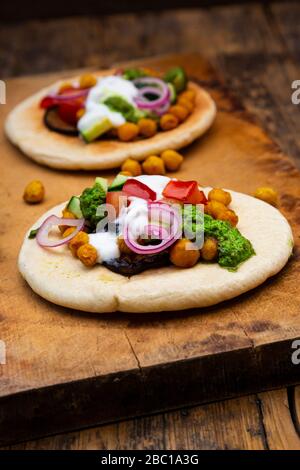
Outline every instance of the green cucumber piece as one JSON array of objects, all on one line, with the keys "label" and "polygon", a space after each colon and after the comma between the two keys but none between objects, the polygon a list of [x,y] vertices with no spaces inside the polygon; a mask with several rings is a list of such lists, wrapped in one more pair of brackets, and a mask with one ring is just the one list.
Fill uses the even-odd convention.
[{"label": "green cucumber piece", "polygon": [[75,196],[72,196],[67,206],[67,210],[74,214],[76,218],[82,218],[83,216],[80,206],[80,201],[79,197]]},{"label": "green cucumber piece", "polygon": [[123,186],[128,178],[126,175],[118,174],[110,185],[108,189],[108,191],[117,191],[121,190]]},{"label": "green cucumber piece", "polygon": [[89,128],[82,131],[81,132],[82,137],[83,137],[86,142],[91,142],[93,141],[109,130],[113,127],[111,123],[108,118],[104,118],[99,122],[98,122]]},{"label": "green cucumber piece", "polygon": [[172,83],[168,83],[168,87],[170,91],[170,100],[172,104],[176,102],[177,96],[177,95],[174,85]]}]

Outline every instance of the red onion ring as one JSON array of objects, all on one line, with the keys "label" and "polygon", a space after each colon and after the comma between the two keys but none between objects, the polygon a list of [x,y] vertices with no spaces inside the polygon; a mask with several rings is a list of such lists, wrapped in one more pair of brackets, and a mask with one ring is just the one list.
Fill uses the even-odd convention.
[{"label": "red onion ring", "polygon": [[87,95],[89,93],[90,89],[91,88],[86,88],[84,89],[74,90],[74,93],[72,89],[72,91],[63,93],[64,94],[50,94],[49,96],[53,98],[55,100],[62,102],[68,100],[68,101],[72,101]]},{"label": "red onion ring", "polygon": [[[57,247],[66,244],[84,227],[85,219],[79,219],[61,218],[54,215],[47,217],[39,229],[36,236],[37,243],[42,247]],[[64,225],[76,227],[76,229],[73,233],[66,237],[62,239],[58,240],[50,240],[48,237],[49,232],[53,226],[57,226],[60,225]]]},{"label": "red onion ring", "polygon": [[[164,235],[164,237],[159,245],[142,245],[138,243],[138,241],[132,238],[130,232],[128,224],[125,224],[124,229],[124,240],[127,246],[134,252],[138,254],[155,254],[160,252],[164,250],[173,244],[175,240],[181,236],[181,226],[178,212],[173,208],[167,204],[158,203],[154,202],[149,204],[149,214],[151,214],[152,205],[155,209],[159,209],[161,211],[161,215],[166,214],[171,215],[172,220],[170,226],[168,230],[163,227],[155,225],[156,231],[158,227],[161,231],[161,235]],[[151,225],[146,227],[146,234],[149,227],[153,228],[154,224],[149,224]],[[164,238],[166,234],[168,238]],[[152,229],[150,228],[150,232]]]},{"label": "red onion ring", "polygon": [[[136,85],[142,84],[149,85],[139,89],[139,95],[135,99],[137,106],[141,109],[147,109],[154,110],[164,105],[169,102],[170,90],[168,86],[164,81],[157,78],[149,77],[143,77],[134,80],[133,83]],[[158,98],[155,100],[148,100],[144,95],[147,93],[153,93],[158,95]],[[158,86],[153,88],[152,84],[156,84]]]}]

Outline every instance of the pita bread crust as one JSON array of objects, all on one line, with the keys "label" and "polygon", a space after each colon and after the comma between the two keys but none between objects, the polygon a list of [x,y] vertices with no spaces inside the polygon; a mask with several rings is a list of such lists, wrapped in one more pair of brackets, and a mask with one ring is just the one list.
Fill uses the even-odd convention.
[{"label": "pita bread crust", "polygon": [[[210,306],[237,296],[261,284],[268,278],[279,272],[287,262],[292,252],[293,237],[289,224],[277,209],[261,201],[240,193],[230,191],[233,199],[231,206],[239,215],[239,228],[243,235],[250,239],[257,254],[241,265],[237,272],[229,272],[218,265],[200,262],[195,267],[188,269],[181,269],[173,266],[145,271],[129,279],[121,275],[112,272],[99,264],[91,269],[85,268],[78,259],[73,258],[66,247],[46,250],[39,247],[35,240],[29,240],[27,232],[19,257],[19,270],[33,290],[41,296],[56,304],[84,311],[100,313],[118,311],[138,313],[168,311]],[[59,215],[65,204],[61,204],[48,212],[35,223],[33,228],[38,227],[47,216],[54,213]]]},{"label": "pita bread crust", "polygon": [[[202,88],[194,83],[189,83],[189,87],[196,91],[196,102],[194,111],[187,119],[175,129],[164,132],[160,132],[153,137],[134,142],[127,143],[113,140],[102,140],[87,144],[77,137],[65,136],[49,130],[43,123],[44,110],[39,107],[40,100],[51,91],[58,88],[62,80],[49,87],[45,88],[23,101],[12,110],[5,121],[5,132],[11,142],[30,158],[41,164],[55,168],[74,170],[108,169],[120,166],[126,158],[131,157],[140,160],[151,154],[160,153],[167,148],[178,149],[187,145],[206,132],[213,122],[216,114],[216,106],[209,94]],[[97,72],[98,76],[113,74],[115,70],[109,70],[105,72]]]}]

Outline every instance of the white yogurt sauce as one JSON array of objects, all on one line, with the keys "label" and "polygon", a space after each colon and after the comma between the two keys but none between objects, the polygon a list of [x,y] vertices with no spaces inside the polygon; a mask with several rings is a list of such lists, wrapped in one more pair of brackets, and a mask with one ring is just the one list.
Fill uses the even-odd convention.
[{"label": "white yogurt sauce", "polygon": [[[130,205],[122,209],[117,221],[119,225],[119,232],[122,233],[125,222],[127,223],[131,234],[134,238],[137,238],[145,233],[145,228],[148,224],[148,205],[146,200],[138,197],[129,197]],[[120,257],[120,253],[117,241],[118,236],[108,232],[98,232],[94,234],[89,234],[89,243],[95,247],[98,253],[98,263],[111,260]],[[162,194],[163,190],[170,180],[169,177],[157,175],[143,175],[134,178],[151,188],[156,194],[158,200],[162,198]]]},{"label": "white yogurt sauce", "polygon": [[133,105],[135,106],[134,99],[138,94],[138,90],[132,82],[123,78],[119,76],[106,76],[108,77],[99,78],[96,85],[92,87],[88,95],[86,103],[99,103],[111,96],[120,96]]},{"label": "white yogurt sauce", "polygon": [[99,78],[96,85],[92,87],[87,97],[85,105],[85,113],[78,121],[77,126],[80,132],[83,132],[106,118],[110,121],[112,127],[118,127],[125,123],[125,119],[121,113],[110,110],[108,106],[104,105],[103,101],[111,96],[120,96],[126,100],[126,101],[135,106],[134,99],[139,92],[132,82],[129,81],[118,76],[108,76],[103,78]]},{"label": "white yogurt sauce", "polygon": [[97,263],[101,263],[104,261],[108,261],[120,257],[120,253],[117,241],[117,236],[110,232],[99,232],[97,233],[89,234],[89,243],[96,248],[98,255]]}]

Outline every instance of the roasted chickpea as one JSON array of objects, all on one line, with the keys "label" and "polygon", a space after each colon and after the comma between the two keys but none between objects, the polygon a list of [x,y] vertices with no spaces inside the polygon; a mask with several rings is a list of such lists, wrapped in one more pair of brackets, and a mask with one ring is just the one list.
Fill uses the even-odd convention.
[{"label": "roasted chickpea", "polygon": [[81,262],[87,267],[91,267],[95,265],[97,261],[98,255],[97,251],[95,247],[88,243],[81,245],[77,251],[77,255]]},{"label": "roasted chickpea", "polygon": [[157,123],[153,119],[143,118],[138,121],[139,133],[143,136],[148,138],[151,137],[156,134],[157,130]]},{"label": "roasted chickpea", "polygon": [[164,163],[167,170],[170,171],[177,171],[181,165],[183,161],[183,156],[179,153],[173,150],[169,149],[166,150],[161,153],[161,157]]},{"label": "roasted chickpea", "polygon": [[26,203],[33,204],[39,203],[43,201],[45,193],[45,190],[43,185],[40,180],[35,180],[33,181],[32,181],[26,186],[24,191],[23,198]]},{"label": "roasted chickpea", "polygon": [[89,237],[87,233],[82,231],[81,231],[75,235],[76,236],[72,238],[68,244],[68,246],[72,253],[74,257],[77,257],[77,252],[79,248],[83,245],[88,244],[89,240]]},{"label": "roasted chickpea", "polygon": [[178,101],[177,99],[177,104],[182,106],[186,108],[187,109],[189,114],[192,113],[192,112],[194,108],[194,104],[189,100],[183,97],[179,96]]},{"label": "roasted chickpea", "polygon": [[122,172],[129,172],[130,174],[130,176],[138,176],[142,174],[142,169],[141,164],[137,161],[131,158],[129,158],[125,160],[121,167]]},{"label": "roasted chickpea", "polygon": [[80,108],[76,113],[76,117],[78,120],[85,114],[85,110],[84,108]]},{"label": "roasted chickpea", "polygon": [[165,131],[174,129],[175,128],[178,126],[179,122],[178,118],[172,114],[168,113],[165,113],[160,119],[160,125],[161,129]]},{"label": "roasted chickpea", "polygon": [[269,187],[258,187],[253,196],[268,203],[274,206],[276,206],[278,202],[278,194],[273,188]]},{"label": "roasted chickpea", "polygon": [[177,104],[172,106],[171,106],[168,111],[168,113],[170,113],[177,117],[180,122],[184,121],[187,117],[189,113],[186,107],[183,106],[179,104]]},{"label": "roasted chickpea", "polygon": [[62,235],[64,239],[65,238],[72,234],[76,229],[75,227],[68,227],[66,230],[65,229]]},{"label": "roasted chickpea", "polygon": [[61,84],[59,88],[59,93],[65,92],[64,91],[69,89],[73,87],[72,83],[70,82],[65,82]]},{"label": "roasted chickpea", "polygon": [[227,209],[224,211],[219,213],[217,217],[218,220],[221,220],[230,222],[232,226],[236,226],[238,222],[238,218],[237,214],[234,211]]},{"label": "roasted chickpea", "polygon": [[218,215],[221,213],[225,212],[227,209],[227,207],[225,205],[218,201],[212,200],[213,201],[209,201],[204,207],[204,211],[208,214],[215,218],[218,218]]},{"label": "roasted chickpea", "polygon": [[171,247],[170,252],[170,261],[176,266],[183,268],[189,268],[195,265],[198,261],[200,257],[200,251],[195,249],[191,249],[192,245],[191,241],[184,239],[180,239]]},{"label": "roasted chickpea", "polygon": [[232,199],[230,193],[220,188],[215,188],[211,190],[208,195],[208,200],[214,200],[219,202],[227,206],[230,204]]},{"label": "roasted chickpea", "polygon": [[[63,219],[64,218],[76,219],[75,215],[66,208],[64,208],[62,212]],[[64,231],[69,227],[66,225],[60,225],[59,228],[62,234]]]},{"label": "roasted chickpea", "polygon": [[97,81],[96,77],[89,73],[86,73],[81,76],[79,80],[79,87],[82,88],[90,88],[96,85]]},{"label": "roasted chickpea", "polygon": [[183,98],[188,100],[192,102],[193,103],[195,102],[196,94],[194,90],[190,89],[184,91],[180,94],[180,98]]},{"label": "roasted chickpea", "polygon": [[163,161],[160,157],[153,155],[153,156],[146,157],[148,158],[142,163],[142,168],[144,173],[148,175],[164,175],[165,173],[165,166]]},{"label": "roasted chickpea", "polygon": [[130,249],[126,244],[123,237],[121,236],[119,236],[117,241],[119,249],[122,254],[132,254],[132,250],[130,250]]},{"label": "roasted chickpea", "polygon": [[139,132],[139,128],[136,124],[129,122],[124,123],[124,124],[117,128],[119,140],[126,142],[130,141],[134,139],[138,136]]},{"label": "roasted chickpea", "polygon": [[119,172],[119,174],[130,177],[135,176],[129,171],[123,171]]},{"label": "roasted chickpea", "polygon": [[210,261],[215,260],[218,254],[218,244],[216,239],[211,237],[209,237],[205,239],[205,240],[201,250],[201,257],[206,261]]}]

